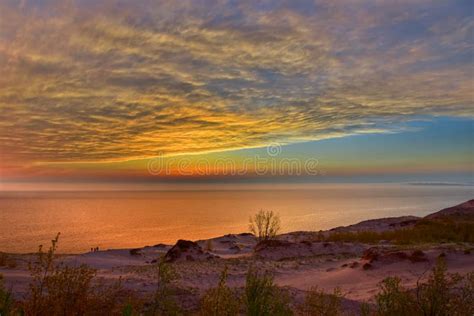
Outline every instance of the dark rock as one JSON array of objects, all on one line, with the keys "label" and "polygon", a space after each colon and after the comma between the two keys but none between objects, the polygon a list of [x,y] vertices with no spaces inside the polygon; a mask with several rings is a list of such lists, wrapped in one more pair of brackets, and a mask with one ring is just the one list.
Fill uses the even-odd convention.
[{"label": "dark rock", "polygon": [[240,252],[241,250],[241,248],[239,246],[235,245],[229,248],[229,249],[236,253]]},{"label": "dark rock", "polygon": [[359,266],[359,262],[354,261],[354,263],[353,261],[350,265],[350,268],[354,269],[355,268]]},{"label": "dark rock", "polygon": [[130,249],[129,251],[130,255],[135,256],[140,256],[141,254],[141,248],[137,248],[133,249]]},{"label": "dark rock", "polygon": [[201,249],[196,242],[191,241],[187,240],[178,240],[176,244],[173,248],[176,247],[182,250],[187,250],[191,248],[197,248]]},{"label": "dark rock", "polygon": [[255,236],[251,233],[241,233],[239,234],[237,235],[239,236]]},{"label": "dark rock", "polygon": [[165,258],[166,261],[171,262],[175,261],[181,258],[185,258],[187,260],[194,260],[193,255],[199,255],[203,253],[202,248],[196,243],[192,241],[184,240],[178,240],[178,242],[166,253]]},{"label": "dark rock", "polygon": [[421,262],[428,261],[424,253],[420,250],[416,250],[409,254],[403,251],[397,251],[374,247],[373,247],[366,250],[362,255],[361,259],[366,260],[370,263],[378,262],[382,264],[388,264],[396,262],[405,260],[409,260],[412,262]]},{"label": "dark rock", "polygon": [[370,262],[376,261],[378,260],[380,256],[380,252],[378,248],[376,247],[372,247],[364,251],[361,258],[364,260],[368,260]]},{"label": "dark rock", "polygon": [[290,242],[281,240],[262,240],[264,241],[260,241],[255,247],[255,251],[258,252],[262,251],[266,249],[273,248],[288,247],[292,245]]},{"label": "dark rock", "polygon": [[424,262],[429,260],[426,257],[424,252],[420,250],[416,250],[414,251],[413,251],[409,258],[410,261],[414,263],[417,262]]},{"label": "dark rock", "polygon": [[409,257],[407,253],[400,251],[396,251],[394,252],[390,252],[385,255],[389,258],[392,258],[402,260],[408,259]]},{"label": "dark rock", "polygon": [[412,254],[412,256],[421,257],[425,256],[425,254],[422,250],[416,249],[418,250],[414,250]]},{"label": "dark rock", "polygon": [[376,259],[371,260],[370,262],[373,263],[374,261],[378,261],[385,264],[390,263],[397,262],[402,260],[406,260],[409,257],[407,253],[402,251],[387,251],[385,252],[380,252],[376,255]]},{"label": "dark rock", "polygon": [[409,255],[405,252],[401,251],[387,251],[385,252],[380,252],[378,256],[377,261],[382,263],[385,264],[389,264],[409,259]]},{"label": "dark rock", "polygon": [[373,268],[372,264],[368,263],[366,263],[361,267],[365,270],[368,270]]}]

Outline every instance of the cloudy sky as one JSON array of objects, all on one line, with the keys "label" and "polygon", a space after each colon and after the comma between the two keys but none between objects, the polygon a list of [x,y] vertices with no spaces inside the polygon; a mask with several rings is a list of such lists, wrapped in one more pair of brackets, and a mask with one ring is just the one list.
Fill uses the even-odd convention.
[{"label": "cloudy sky", "polygon": [[95,1],[0,0],[0,173],[3,179],[68,177],[119,178],[149,177],[150,160],[157,158],[189,157],[212,160],[222,156],[240,162],[246,158],[265,153],[266,146],[279,144],[279,156],[318,160],[320,170],[330,174],[463,173],[472,175],[474,150],[473,5],[472,1],[349,1],[170,1]]}]

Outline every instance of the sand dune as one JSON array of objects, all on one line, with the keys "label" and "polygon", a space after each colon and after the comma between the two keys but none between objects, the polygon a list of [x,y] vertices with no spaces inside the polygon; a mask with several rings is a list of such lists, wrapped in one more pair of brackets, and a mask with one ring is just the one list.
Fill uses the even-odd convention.
[{"label": "sand dune", "polygon": [[[377,292],[377,285],[385,276],[395,275],[400,276],[404,285],[412,288],[421,276],[432,267],[439,256],[445,257],[449,272],[465,274],[474,270],[474,257],[469,250],[474,245],[468,244],[428,244],[412,246],[401,246],[384,243],[375,245],[355,243],[317,241],[318,234],[326,235],[332,232],[363,231],[383,231],[409,227],[421,219],[409,216],[405,217],[372,220],[323,232],[296,232],[279,235],[275,240],[258,243],[255,237],[248,233],[228,235],[194,242],[182,240],[175,245],[159,245],[133,249],[121,249],[100,251],[76,255],[62,255],[59,260],[68,265],[86,264],[98,270],[98,277],[111,281],[122,277],[126,286],[140,292],[150,292],[154,285],[149,273],[159,257],[164,256],[174,266],[180,277],[177,286],[187,293],[194,293],[187,296],[187,305],[197,304],[199,293],[216,285],[220,273],[226,265],[229,269],[228,284],[233,287],[240,287],[244,285],[246,271],[251,264],[263,269],[272,271],[277,284],[291,290],[297,298],[314,285],[331,292],[335,287],[340,287],[347,299],[346,304],[356,306],[358,302],[369,300]],[[17,266],[12,268],[1,267],[0,273],[4,275],[8,286],[12,288],[15,294],[21,296],[25,291],[29,278],[27,262],[32,259],[31,255],[11,255]],[[458,206],[429,215],[427,218],[437,218],[449,216],[465,216],[473,214],[474,204],[472,200]]]}]

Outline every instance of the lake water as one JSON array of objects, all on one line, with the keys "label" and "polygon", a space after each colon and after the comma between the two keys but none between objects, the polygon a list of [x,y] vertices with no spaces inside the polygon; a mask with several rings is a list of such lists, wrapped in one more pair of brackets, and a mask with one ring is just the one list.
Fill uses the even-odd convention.
[{"label": "lake water", "polygon": [[336,226],[352,224],[362,220],[383,217],[407,215],[425,215],[446,207],[455,205],[474,197],[473,186],[386,184],[342,184],[228,185],[224,184],[190,187],[175,187],[168,190],[104,192],[0,192],[0,251],[11,252],[34,252],[39,244],[47,244],[57,232],[61,232],[59,251],[67,253],[84,252],[98,245],[101,249],[138,247],[163,243],[173,243],[178,239],[201,239],[231,233],[247,232],[249,216],[261,209],[270,209],[280,214],[284,231],[329,229]]}]

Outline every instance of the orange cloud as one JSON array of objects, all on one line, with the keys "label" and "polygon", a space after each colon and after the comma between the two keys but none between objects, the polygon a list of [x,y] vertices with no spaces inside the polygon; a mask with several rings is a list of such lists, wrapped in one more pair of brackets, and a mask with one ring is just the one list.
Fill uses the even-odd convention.
[{"label": "orange cloud", "polygon": [[[308,4],[307,12],[291,5],[279,5],[263,10],[251,1],[234,5],[219,1],[205,8],[192,1],[179,3],[165,1],[136,4],[86,4],[79,1],[69,6],[47,1],[44,5],[2,3],[0,9],[0,139],[1,163],[8,166],[20,163],[97,162],[127,161],[157,156],[220,151],[263,146],[274,141],[286,143],[335,137],[379,129],[379,122],[398,122],[415,115],[472,116],[473,85],[472,68],[468,55],[472,50],[472,19],[454,12],[446,30],[438,17],[445,8],[421,2],[408,1],[395,4],[328,1],[319,1],[315,8]],[[421,22],[420,35],[409,37],[403,27]]]}]

